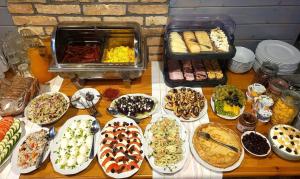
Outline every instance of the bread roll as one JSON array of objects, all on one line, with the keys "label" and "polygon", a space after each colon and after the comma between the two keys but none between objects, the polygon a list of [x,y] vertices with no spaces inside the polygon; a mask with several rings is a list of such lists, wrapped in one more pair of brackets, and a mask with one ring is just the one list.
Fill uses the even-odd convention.
[{"label": "bread roll", "polygon": [[200,46],[201,51],[213,51],[213,49],[212,44],[207,32],[203,31],[197,31],[196,30],[195,35]]},{"label": "bread roll", "polygon": [[183,32],[183,34],[184,40],[188,48],[191,53],[199,53],[201,50],[199,45],[196,40],[196,38],[193,32],[191,31],[187,31]]}]

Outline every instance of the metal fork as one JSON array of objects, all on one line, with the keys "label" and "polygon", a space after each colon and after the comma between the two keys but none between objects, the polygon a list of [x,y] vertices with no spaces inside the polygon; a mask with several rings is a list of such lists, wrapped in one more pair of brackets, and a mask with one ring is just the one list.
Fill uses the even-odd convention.
[{"label": "metal fork", "polygon": [[205,132],[200,131],[199,133],[198,131],[198,134],[199,136],[204,138],[208,140],[212,140],[212,141],[221,145],[230,149],[231,150],[232,150],[238,153],[239,151],[240,150],[235,147],[224,143],[223,143],[212,138],[210,134]]}]

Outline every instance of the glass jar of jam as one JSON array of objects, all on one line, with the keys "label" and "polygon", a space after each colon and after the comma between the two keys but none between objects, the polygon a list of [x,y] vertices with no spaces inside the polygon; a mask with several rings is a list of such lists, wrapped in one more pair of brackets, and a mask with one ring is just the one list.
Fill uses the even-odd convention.
[{"label": "glass jar of jam", "polygon": [[264,62],[261,67],[260,67],[255,75],[254,79],[254,83],[259,83],[266,87],[267,89],[269,82],[269,80],[277,75],[278,71],[278,66],[269,62]]},{"label": "glass jar of jam", "polygon": [[299,111],[300,99],[300,94],[295,91],[291,90],[284,90],[280,98],[277,100],[273,108],[273,114],[271,118],[271,122],[274,124],[291,124]]},{"label": "glass jar of jam", "polygon": [[237,128],[240,132],[251,131],[255,130],[257,122],[257,119],[253,114],[245,112],[246,113],[244,113],[240,116],[238,118]]}]

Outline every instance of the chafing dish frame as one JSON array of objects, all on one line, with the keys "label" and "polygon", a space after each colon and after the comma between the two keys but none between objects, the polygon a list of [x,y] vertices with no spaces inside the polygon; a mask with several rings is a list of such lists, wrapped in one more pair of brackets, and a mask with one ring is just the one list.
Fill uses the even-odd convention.
[{"label": "chafing dish frame", "polygon": [[[57,26],[53,32],[51,40],[52,56],[52,61],[49,68],[49,72],[55,72],[65,77],[71,78],[77,76],[81,79],[122,79],[128,81],[140,77],[147,66],[148,62],[145,39],[143,38],[141,28],[139,24],[134,22],[100,22],[102,23],[90,24],[61,24]],[[125,30],[127,29],[132,31],[134,35],[134,39],[135,63],[131,64],[127,63],[102,63],[101,61],[105,57],[100,57],[101,62],[90,63],[61,63],[62,60],[58,58],[58,52],[57,48],[60,47],[57,40],[57,35],[58,31],[63,30],[72,30],[76,31],[85,30],[94,31],[96,39],[94,39],[95,41],[107,38],[111,34],[106,34],[102,32],[109,31]],[[102,50],[102,56],[104,53],[104,49],[100,49]],[[100,41],[105,44],[106,42]]]}]

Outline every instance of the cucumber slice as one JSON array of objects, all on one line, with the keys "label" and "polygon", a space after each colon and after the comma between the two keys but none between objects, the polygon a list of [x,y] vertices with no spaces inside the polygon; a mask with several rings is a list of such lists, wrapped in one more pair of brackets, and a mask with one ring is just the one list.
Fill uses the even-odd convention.
[{"label": "cucumber slice", "polygon": [[12,128],[10,128],[7,133],[7,134],[11,140],[11,138],[12,138],[15,132],[14,131]]},{"label": "cucumber slice", "polygon": [[3,140],[9,141],[10,139],[10,138],[7,133],[6,134]]},{"label": "cucumber slice", "polygon": [[14,144],[15,144],[13,140],[11,139],[8,143],[7,147],[8,145],[9,147],[9,151],[13,148]]},{"label": "cucumber slice", "polygon": [[1,162],[0,163],[2,163],[7,156],[9,152],[7,148],[6,147],[3,151],[3,153],[1,153]]},{"label": "cucumber slice", "polygon": [[7,144],[9,140],[10,139],[4,138],[2,141],[2,143],[5,145],[3,146],[7,145]]},{"label": "cucumber slice", "polygon": [[14,144],[16,144],[18,142],[19,136],[18,134],[17,136],[18,132],[17,134],[13,136],[11,140],[13,140]]},{"label": "cucumber slice", "polygon": [[7,153],[4,153],[4,152],[0,154],[0,164],[5,160]]},{"label": "cucumber slice", "polygon": [[[4,150],[5,146],[4,145],[0,145],[0,152],[2,152]],[[0,155],[0,157],[1,157],[1,156]]]},{"label": "cucumber slice", "polygon": [[[15,121],[12,126],[13,129],[15,133],[20,129],[20,122],[19,120],[15,120]],[[19,121],[19,122],[15,122],[18,121]]]}]

